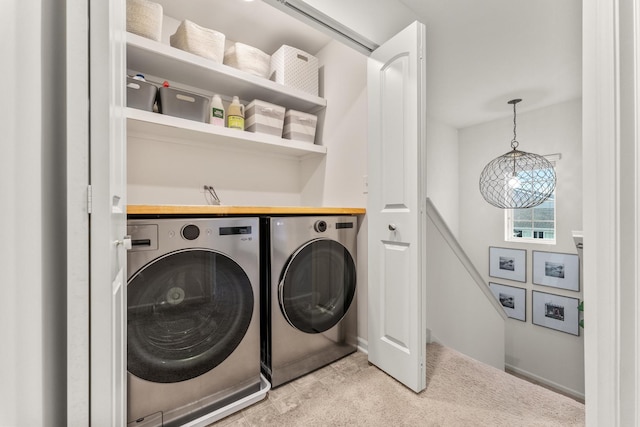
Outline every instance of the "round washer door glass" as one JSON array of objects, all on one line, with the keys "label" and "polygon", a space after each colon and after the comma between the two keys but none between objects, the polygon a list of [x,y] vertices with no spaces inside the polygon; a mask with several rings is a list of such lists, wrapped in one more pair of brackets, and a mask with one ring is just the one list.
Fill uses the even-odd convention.
[{"label": "round washer door glass", "polygon": [[211,251],[197,249],[174,252],[158,259],[142,268],[128,283],[128,369],[133,375],[152,382],[169,383],[192,379],[214,368],[226,359],[240,343],[250,325],[254,304],[254,296],[249,278],[239,265],[227,256]]},{"label": "round washer door glass", "polygon": [[338,242],[326,239],[317,239],[309,242],[297,250],[291,257],[286,265],[279,284],[279,300],[281,309],[285,317],[292,326],[304,332],[311,333],[321,333],[333,327],[343,318],[353,301],[356,289],[356,268],[355,263],[348,250]]}]

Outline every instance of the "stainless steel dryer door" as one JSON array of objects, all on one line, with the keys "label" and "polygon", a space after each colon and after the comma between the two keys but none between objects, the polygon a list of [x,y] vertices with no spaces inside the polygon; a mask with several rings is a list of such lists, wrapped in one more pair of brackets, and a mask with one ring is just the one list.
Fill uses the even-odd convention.
[{"label": "stainless steel dryer door", "polygon": [[192,379],[214,368],[227,358],[239,345],[249,326],[253,311],[254,297],[250,280],[240,266],[230,258],[222,254],[207,249],[189,249],[170,253],[146,265],[131,278],[128,284],[128,369],[133,375],[152,382],[171,383]]},{"label": "stainless steel dryer door", "polygon": [[328,239],[316,239],[308,242],[297,250],[286,263],[280,278],[278,292],[280,307],[284,316],[291,325],[301,331],[308,333],[322,333],[337,325],[347,312],[354,299],[356,288],[356,265],[348,250],[338,242]]}]

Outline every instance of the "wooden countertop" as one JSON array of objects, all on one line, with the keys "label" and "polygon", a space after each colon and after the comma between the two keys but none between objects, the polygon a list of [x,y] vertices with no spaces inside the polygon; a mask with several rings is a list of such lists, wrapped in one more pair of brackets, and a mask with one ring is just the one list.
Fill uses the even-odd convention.
[{"label": "wooden countertop", "polygon": [[289,206],[252,206],[198,205],[128,205],[127,210],[127,215],[293,215],[322,215],[326,214],[341,215],[363,215],[367,212],[365,208],[333,207],[311,207]]}]

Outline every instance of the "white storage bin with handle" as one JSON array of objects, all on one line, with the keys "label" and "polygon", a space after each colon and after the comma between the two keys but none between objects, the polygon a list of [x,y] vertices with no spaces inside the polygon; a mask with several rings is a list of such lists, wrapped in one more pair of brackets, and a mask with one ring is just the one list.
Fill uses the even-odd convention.
[{"label": "white storage bin with handle", "polygon": [[230,48],[225,51],[224,58],[224,64],[263,78],[268,78],[270,67],[270,56],[259,49],[242,43],[236,42]]},{"label": "white storage bin with handle", "polygon": [[160,41],[161,39],[163,16],[163,8],[160,4],[146,0],[127,0],[126,7],[126,31],[156,41]]},{"label": "white storage bin with handle", "polygon": [[314,143],[317,123],[317,116],[312,114],[302,112],[294,110],[287,110],[285,114],[283,134],[283,138],[292,140],[296,140],[310,143]]},{"label": "white storage bin with handle", "polygon": [[259,100],[253,100],[247,107],[245,111],[245,131],[263,133],[273,135],[278,137],[282,137],[285,112],[285,107],[280,106]]},{"label": "white storage bin with handle", "polygon": [[318,95],[318,59],[299,49],[286,45],[282,45],[276,52],[271,55],[269,79],[289,87],[295,88],[316,96]]},{"label": "white storage bin with handle", "polygon": [[170,36],[170,45],[174,47],[214,61],[217,63],[222,63],[224,55],[225,35],[215,30],[202,27],[190,21],[185,19],[180,24],[174,34]]}]

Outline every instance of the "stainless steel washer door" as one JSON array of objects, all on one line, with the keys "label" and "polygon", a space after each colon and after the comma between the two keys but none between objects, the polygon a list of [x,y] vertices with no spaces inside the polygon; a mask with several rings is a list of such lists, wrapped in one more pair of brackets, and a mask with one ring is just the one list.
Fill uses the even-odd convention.
[{"label": "stainless steel washer door", "polygon": [[280,307],[284,316],[291,325],[301,331],[308,333],[323,333],[339,323],[346,313],[354,299],[356,288],[356,268],[354,260],[347,249],[338,242],[328,239],[317,239],[308,242],[297,250],[286,263],[280,278],[278,291]]},{"label": "stainless steel washer door", "polygon": [[214,368],[227,358],[239,345],[249,326],[253,311],[254,297],[250,280],[247,275],[237,263],[225,255],[207,249],[189,249],[170,253],[146,265],[128,281],[128,371],[137,377],[157,383],[171,383],[192,379]]}]

